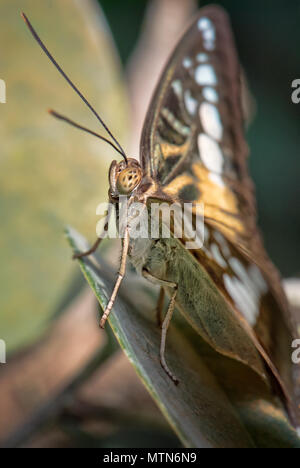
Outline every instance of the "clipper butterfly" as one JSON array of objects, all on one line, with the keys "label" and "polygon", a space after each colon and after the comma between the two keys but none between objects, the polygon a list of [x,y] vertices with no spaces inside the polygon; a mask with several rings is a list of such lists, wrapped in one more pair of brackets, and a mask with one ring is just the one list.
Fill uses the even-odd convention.
[{"label": "clipper butterfly", "polygon": [[[170,298],[166,314],[162,322],[161,363],[168,376],[177,384],[178,380],[166,363],[165,348],[167,331],[175,306],[179,309],[198,333],[218,352],[248,365],[264,379],[275,386],[289,411],[292,421],[296,424],[296,412],[293,408],[293,388],[291,354],[293,327],[278,273],[267,256],[256,223],[256,211],[253,184],[248,174],[246,162],[248,150],[245,140],[241,97],[240,68],[227,15],[220,7],[210,6],[201,10],[175,49],[163,72],[151,102],[142,133],[140,149],[140,163],[135,159],[129,158],[102,120],[62,70],[41,41],[24,14],[24,18],[32,33],[53,63],[94,113],[111,138],[108,142],[124,157],[120,163],[112,162],[109,174],[110,187],[109,199],[119,210],[119,195],[126,195],[128,206],[135,200],[140,201],[149,213],[151,203],[193,203],[194,217],[196,204],[204,203],[204,242],[201,248],[187,250],[184,236],[180,239],[136,239],[131,237],[131,223],[125,226],[120,270],[111,298],[99,323],[103,327],[112,307],[125,272],[127,255],[145,278],[161,286],[160,306],[165,290]],[[89,130],[52,111],[55,116],[84,130]],[[90,250],[76,256],[80,257],[92,253],[100,244],[100,237]]]}]

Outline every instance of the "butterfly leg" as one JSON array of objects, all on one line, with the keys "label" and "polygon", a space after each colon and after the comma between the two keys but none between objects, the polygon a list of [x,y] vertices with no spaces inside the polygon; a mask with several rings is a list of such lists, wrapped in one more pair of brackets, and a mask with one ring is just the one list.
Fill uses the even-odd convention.
[{"label": "butterfly leg", "polygon": [[162,323],[162,317],[164,301],[165,293],[164,288],[161,286],[156,308],[156,316],[157,324],[161,329]]},{"label": "butterfly leg", "polygon": [[81,258],[85,256],[88,256],[95,252],[100,244],[102,240],[102,238],[100,237],[98,238],[97,238],[95,242],[90,249],[84,252],[74,254],[72,258],[73,259],[77,259]]},{"label": "butterfly leg", "polygon": [[160,349],[160,361],[162,367],[166,373],[173,381],[176,385],[180,382],[176,377],[170,370],[166,362],[165,357],[166,338],[168,329],[175,307],[175,301],[178,289],[178,284],[173,282],[168,281],[159,279],[150,274],[145,268],[142,272],[143,276],[151,282],[155,284],[159,284],[161,287],[165,287],[172,288],[173,292],[169,303],[167,312],[165,317],[162,323],[162,329]]},{"label": "butterfly leg", "polygon": [[95,242],[90,249],[84,252],[74,254],[72,258],[75,259],[84,258],[82,257],[88,256],[95,252],[99,246],[101,242],[105,236],[106,231],[107,233],[110,218],[112,209],[111,211],[109,208],[108,211],[107,220],[102,231],[101,235],[97,238]]},{"label": "butterfly leg", "polygon": [[104,328],[105,323],[110,313],[114,303],[120,286],[125,274],[126,266],[126,262],[128,253],[129,243],[129,231],[127,226],[124,233],[124,235],[122,251],[120,267],[117,279],[110,299],[102,316],[100,322],[100,328]]}]

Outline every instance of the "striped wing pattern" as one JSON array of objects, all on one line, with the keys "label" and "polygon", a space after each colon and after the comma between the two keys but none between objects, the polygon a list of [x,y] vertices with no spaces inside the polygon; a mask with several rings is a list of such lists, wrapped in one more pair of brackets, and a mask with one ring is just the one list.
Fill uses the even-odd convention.
[{"label": "striped wing pattern", "polygon": [[158,179],[165,192],[181,200],[204,201],[206,208],[206,216],[225,229],[236,239],[237,234],[246,236],[255,229],[255,207],[251,180],[248,177],[246,164],[247,148],[243,132],[242,114],[240,104],[240,72],[227,16],[220,8],[211,7],[204,10],[180,42],[166,67],[153,99],[144,128],[141,143],[141,157],[143,165],[154,178]]},{"label": "striped wing pattern", "polygon": [[248,151],[244,136],[244,126],[241,105],[240,69],[228,19],[224,11],[218,7],[212,6],[203,9],[177,46],[166,67],[153,97],[144,127],[141,142],[141,162],[144,169],[158,184],[161,193],[177,201],[204,202],[205,240],[203,248],[192,252],[206,269],[217,285],[221,294],[226,297],[241,320],[245,322],[260,350],[276,375],[291,390],[290,350],[292,335],[286,299],[281,287],[279,274],[266,255],[256,223],[256,209],[252,182],[248,175],[246,160]]}]

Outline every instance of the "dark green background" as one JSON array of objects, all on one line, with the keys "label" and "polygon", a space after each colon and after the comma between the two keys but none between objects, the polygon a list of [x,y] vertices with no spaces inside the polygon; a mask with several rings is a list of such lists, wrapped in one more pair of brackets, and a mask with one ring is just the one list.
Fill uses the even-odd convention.
[{"label": "dark green background", "polygon": [[[248,133],[248,140],[251,152],[249,163],[251,173],[256,185],[258,208],[259,224],[263,232],[266,246],[271,257],[285,276],[298,275],[300,271],[299,249],[300,231],[300,185],[299,181],[300,169],[299,147],[300,143],[300,104],[296,105],[291,102],[291,82],[296,78],[300,78],[300,0],[242,0],[228,0],[214,3],[221,4],[230,14],[241,62],[246,72],[251,91],[256,101],[257,113]],[[101,0],[100,3],[107,17],[123,62],[125,64],[137,40],[148,0]],[[199,2],[202,6],[212,2]]]}]

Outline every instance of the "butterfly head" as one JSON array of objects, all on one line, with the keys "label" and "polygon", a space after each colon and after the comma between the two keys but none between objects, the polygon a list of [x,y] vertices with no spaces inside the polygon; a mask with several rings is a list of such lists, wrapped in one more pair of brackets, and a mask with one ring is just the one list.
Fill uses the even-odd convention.
[{"label": "butterfly head", "polygon": [[122,195],[131,195],[134,190],[138,187],[141,181],[143,176],[143,172],[141,167],[138,161],[132,158],[128,158],[127,162],[123,161],[119,162],[113,161],[110,167],[109,176],[110,189],[110,193],[113,198]]}]

